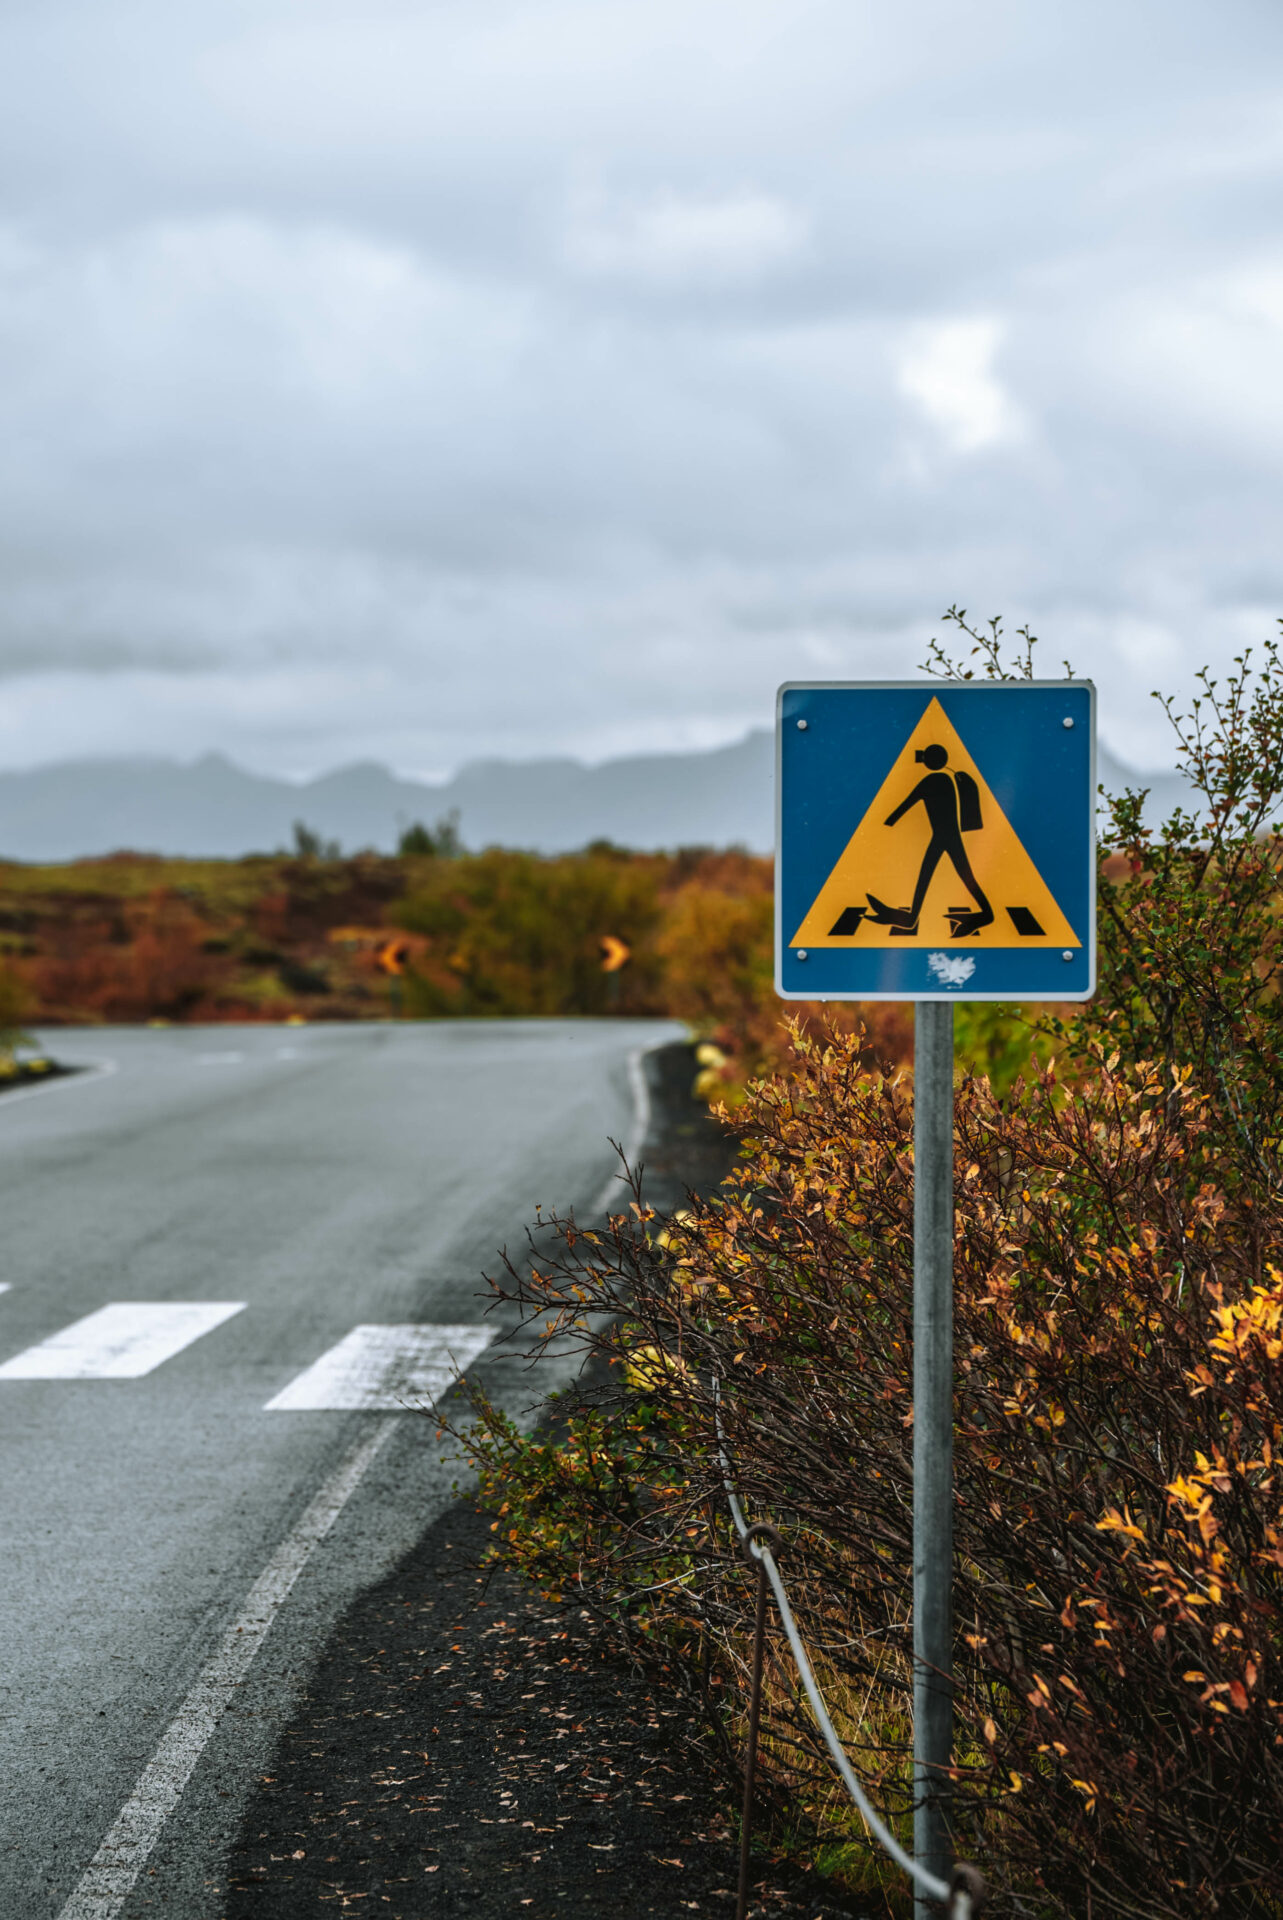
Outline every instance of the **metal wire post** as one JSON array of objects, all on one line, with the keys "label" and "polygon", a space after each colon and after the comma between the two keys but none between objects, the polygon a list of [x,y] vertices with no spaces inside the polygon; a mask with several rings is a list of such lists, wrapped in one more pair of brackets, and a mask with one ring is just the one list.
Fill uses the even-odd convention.
[{"label": "metal wire post", "polygon": [[[822,1697],[775,1559],[783,1543],[777,1531],[766,1523],[748,1524],[734,1489],[721,1414],[720,1384],[714,1377],[712,1387],[717,1450],[729,1510],[743,1559],[764,1574],[772,1589],[781,1623],[805,1694],[828,1752],[852,1801],[860,1813],[873,1839],[929,1900],[947,1908],[950,1920],[975,1920],[987,1903],[987,1888],[983,1875],[969,1863],[956,1863],[948,1879],[934,1877],[909,1856],[869,1800],[844,1751]],[[763,1588],[759,1585],[750,1720],[751,1743],[746,1770],[745,1818],[742,1833],[740,1894],[737,1920],[746,1920],[748,1855],[751,1832],[750,1819],[764,1661],[765,1617],[762,1605]]]},{"label": "metal wire post", "polygon": [[[915,1863],[937,1880],[950,1881],[953,1854],[948,1821],[952,1748],[952,1496],[953,1352],[952,1254],[953,1238],[953,1006],[947,1002],[917,1002],[915,1008],[915,1034],[913,1576]],[[917,1920],[938,1914],[940,1908],[918,1882],[914,1892]]]},{"label": "metal wire post", "polygon": [[778,1531],[764,1523],[758,1523],[746,1530],[740,1542],[745,1562],[757,1573],[757,1593],[749,1725],[746,1748],[744,1796],[742,1814],[740,1859],[736,1920],[746,1920],[749,1886],[752,1819],[764,1663],[767,1602],[767,1571],[765,1561],[752,1552],[753,1542],[759,1540],[778,1554],[782,1544]]}]

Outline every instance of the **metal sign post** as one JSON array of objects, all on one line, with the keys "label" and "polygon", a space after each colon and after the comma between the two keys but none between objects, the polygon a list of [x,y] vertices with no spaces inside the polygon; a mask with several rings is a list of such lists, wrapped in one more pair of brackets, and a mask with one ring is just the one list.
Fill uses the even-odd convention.
[{"label": "metal sign post", "polygon": [[[953,1322],[952,1277],[953,1235],[953,1007],[950,1003],[918,1002],[915,1009],[914,1312],[913,1371],[913,1545],[914,1859],[938,1879],[948,1880],[954,1859],[948,1821],[952,1744],[952,1532]],[[915,1910],[921,1920],[937,1909],[916,1889]]]},{"label": "metal sign post", "polygon": [[[776,989],[783,999],[895,1000],[915,1002],[913,1481],[914,1859],[937,1882],[948,1882],[953,1860],[949,1817],[952,1746],[953,1396],[953,1000],[1067,1001],[1088,999],[1095,988],[1095,690],[1088,682],[918,682],[793,684],[780,688],[777,720]],[[920,1889],[915,1896],[919,1920],[938,1908]]]}]

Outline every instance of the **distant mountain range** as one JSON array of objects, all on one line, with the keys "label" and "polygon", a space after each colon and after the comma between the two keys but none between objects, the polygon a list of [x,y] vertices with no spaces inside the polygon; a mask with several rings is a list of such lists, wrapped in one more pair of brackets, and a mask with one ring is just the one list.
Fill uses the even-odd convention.
[{"label": "distant mountain range", "polygon": [[[457,810],[461,841],[472,849],[496,843],[550,852],[576,848],[601,837],[637,849],[739,844],[764,852],[773,845],[773,735],[757,730],[735,745],[710,751],[622,758],[591,767],[570,759],[473,762],[441,785],[402,779],[377,763],[359,763],[300,784],[247,772],[216,752],[187,765],[163,759],[83,760],[0,774],[0,856],[25,861],[61,861],[119,850],[216,857],[292,847],[296,821],[348,852],[363,848],[393,851],[402,830],[418,821],[428,826]],[[1157,820],[1186,792],[1178,774],[1136,775],[1101,748],[1100,779],[1109,788],[1148,783],[1152,790],[1147,813]]]}]

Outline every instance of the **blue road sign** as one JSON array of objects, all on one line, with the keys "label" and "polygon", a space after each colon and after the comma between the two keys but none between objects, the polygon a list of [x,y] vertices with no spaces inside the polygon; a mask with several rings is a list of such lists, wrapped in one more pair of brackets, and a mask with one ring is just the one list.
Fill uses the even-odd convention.
[{"label": "blue road sign", "polygon": [[777,716],[776,988],[784,998],[1086,1000],[1095,989],[1095,690],[1090,682],[917,682],[797,683],[780,688]]}]

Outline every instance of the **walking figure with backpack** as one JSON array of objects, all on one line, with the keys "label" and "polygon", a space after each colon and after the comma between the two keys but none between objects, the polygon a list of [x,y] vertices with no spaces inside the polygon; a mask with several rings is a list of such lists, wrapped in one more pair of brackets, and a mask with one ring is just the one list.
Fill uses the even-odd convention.
[{"label": "walking figure with backpack", "polygon": [[954,940],[969,937],[994,921],[994,912],[971,867],[963,836],[980,830],[983,825],[979,790],[973,777],[966,771],[948,772],[948,752],[942,745],[933,744],[917,751],[914,758],[929,770],[886,820],[885,826],[892,827],[921,801],[931,829],[931,837],[923,856],[911,905],[907,908],[892,908],[869,892],[870,922],[889,927],[892,936],[915,937],[928,889],[940,861],[947,856],[976,904],[946,909]]}]

